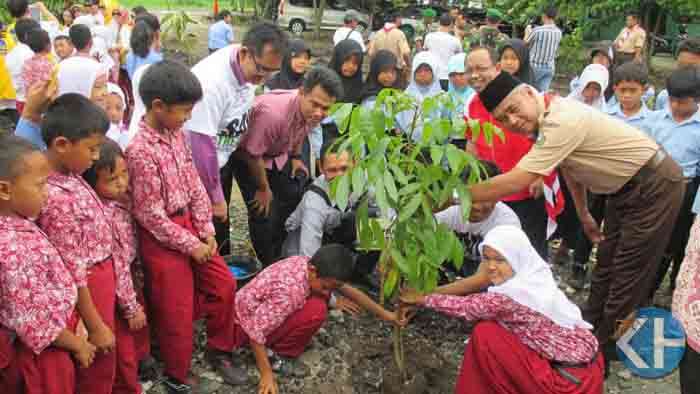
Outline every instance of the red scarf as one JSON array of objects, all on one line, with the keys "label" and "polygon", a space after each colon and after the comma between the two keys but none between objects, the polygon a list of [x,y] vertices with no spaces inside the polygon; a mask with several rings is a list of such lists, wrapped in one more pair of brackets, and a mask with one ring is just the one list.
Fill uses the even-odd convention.
[{"label": "red scarf", "polygon": [[[543,192],[545,199],[545,206],[548,218],[547,231],[547,238],[551,237],[557,228],[557,224],[556,220],[559,214],[564,210],[565,204],[565,199],[561,188],[561,184],[556,169],[550,175],[543,177]],[[545,109],[549,109],[552,99],[557,96],[553,93],[544,93]]]}]

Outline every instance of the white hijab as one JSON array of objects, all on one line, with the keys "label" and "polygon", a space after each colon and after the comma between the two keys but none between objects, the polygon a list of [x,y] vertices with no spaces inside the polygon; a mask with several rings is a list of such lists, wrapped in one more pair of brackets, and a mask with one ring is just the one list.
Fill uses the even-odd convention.
[{"label": "white hijab", "polygon": [[494,228],[488,232],[479,248],[482,255],[484,246],[488,246],[499,252],[510,264],[514,272],[514,276],[501,284],[489,287],[487,291],[502,294],[523,305],[546,316],[560,326],[571,329],[578,327],[592,329],[591,325],[583,319],[579,308],[569,300],[566,296],[558,287],[548,264],[543,260],[532,246],[524,231],[514,226],[502,225]]},{"label": "white hijab", "polygon": [[146,113],[146,108],[139,93],[140,80],[145,72],[150,66],[150,64],[146,64],[136,70],[132,79],[132,90],[134,98],[134,106],[130,123],[128,129],[128,135],[126,145],[131,141],[138,131],[140,121]]},{"label": "white hijab", "polygon": [[78,93],[83,95],[89,99],[91,96],[93,87],[98,77],[107,74],[107,70],[104,65],[91,58],[80,56],[72,56],[59,63],[58,76],[58,95],[69,93]]},{"label": "white hijab", "polygon": [[608,86],[609,82],[609,70],[601,64],[589,64],[583,71],[579,78],[579,85],[568,97],[581,102],[585,101],[582,95],[583,91],[589,83],[594,82],[598,83],[601,87],[600,92],[600,97],[596,99],[592,106],[600,110],[605,106],[605,98],[604,93]]},{"label": "white hijab", "polygon": [[[416,98],[419,103],[423,101],[426,97],[431,97],[443,92],[438,77],[438,61],[432,53],[427,51],[423,51],[415,55],[413,59],[410,83],[405,92]],[[428,65],[431,69],[433,74],[433,82],[428,86],[422,86],[417,84],[415,80],[415,74],[417,69],[424,64]]]}]

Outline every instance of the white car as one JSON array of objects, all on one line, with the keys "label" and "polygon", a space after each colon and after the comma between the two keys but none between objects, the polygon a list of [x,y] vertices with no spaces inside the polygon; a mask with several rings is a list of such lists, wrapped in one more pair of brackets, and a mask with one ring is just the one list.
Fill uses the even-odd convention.
[{"label": "white car", "polygon": [[[291,33],[299,34],[314,27],[314,13],[313,0],[284,0],[280,6],[277,20],[277,24],[282,27],[288,28]],[[321,28],[325,30],[334,30],[344,25],[344,18],[345,14],[348,9],[358,9],[348,0],[327,0],[327,6],[323,13]],[[359,24],[357,30],[363,33],[369,25],[369,17],[367,14],[358,12],[360,16]]]}]

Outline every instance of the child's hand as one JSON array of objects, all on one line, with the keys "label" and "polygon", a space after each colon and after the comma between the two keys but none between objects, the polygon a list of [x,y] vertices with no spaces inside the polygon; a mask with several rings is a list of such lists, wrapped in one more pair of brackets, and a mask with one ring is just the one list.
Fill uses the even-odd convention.
[{"label": "child's hand", "polygon": [[335,309],[345,312],[349,314],[354,317],[358,317],[363,311],[361,307],[346,297],[342,296],[336,296],[336,304]]},{"label": "child's hand", "polygon": [[191,256],[194,261],[199,264],[202,264],[208,261],[211,257],[211,248],[207,244],[202,243],[192,252]]},{"label": "child's hand", "polygon": [[214,236],[210,236],[210,237],[206,239],[206,243],[209,248],[210,248],[211,256],[215,256],[218,252],[218,245],[215,237]]},{"label": "child's hand", "polygon": [[147,325],[147,321],[146,316],[143,310],[139,310],[132,318],[128,319],[128,323],[130,331],[138,331],[142,329]]},{"label": "child's hand", "polygon": [[108,353],[114,350],[115,344],[115,337],[111,329],[105,325],[102,325],[102,327],[95,331],[89,333],[88,340],[95,346],[104,353]]},{"label": "child's hand", "polygon": [[422,305],[425,301],[425,296],[417,292],[416,290],[408,288],[402,289],[399,299],[402,303],[408,305]]},{"label": "child's hand", "polygon": [[258,389],[258,394],[278,394],[278,387],[273,374],[266,374],[261,376]]},{"label": "child's hand", "polygon": [[94,359],[97,348],[92,344],[85,339],[79,338],[80,343],[79,347],[73,354],[76,359],[82,368],[88,368],[92,363]]}]

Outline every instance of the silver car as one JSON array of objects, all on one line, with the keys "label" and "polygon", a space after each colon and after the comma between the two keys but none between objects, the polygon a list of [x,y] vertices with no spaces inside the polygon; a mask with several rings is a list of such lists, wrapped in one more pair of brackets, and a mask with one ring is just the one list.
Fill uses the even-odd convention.
[{"label": "silver car", "polygon": [[[282,27],[288,28],[291,33],[300,34],[306,30],[313,30],[314,22],[314,13],[313,0],[286,0],[284,5],[281,8],[281,13],[278,17],[277,24]],[[344,20],[345,12],[349,9],[358,9],[348,0],[327,0],[327,6],[323,13],[321,28],[325,30],[334,30],[344,25]],[[360,17],[357,30],[363,33],[369,25],[369,16],[364,13],[359,13]]]}]

